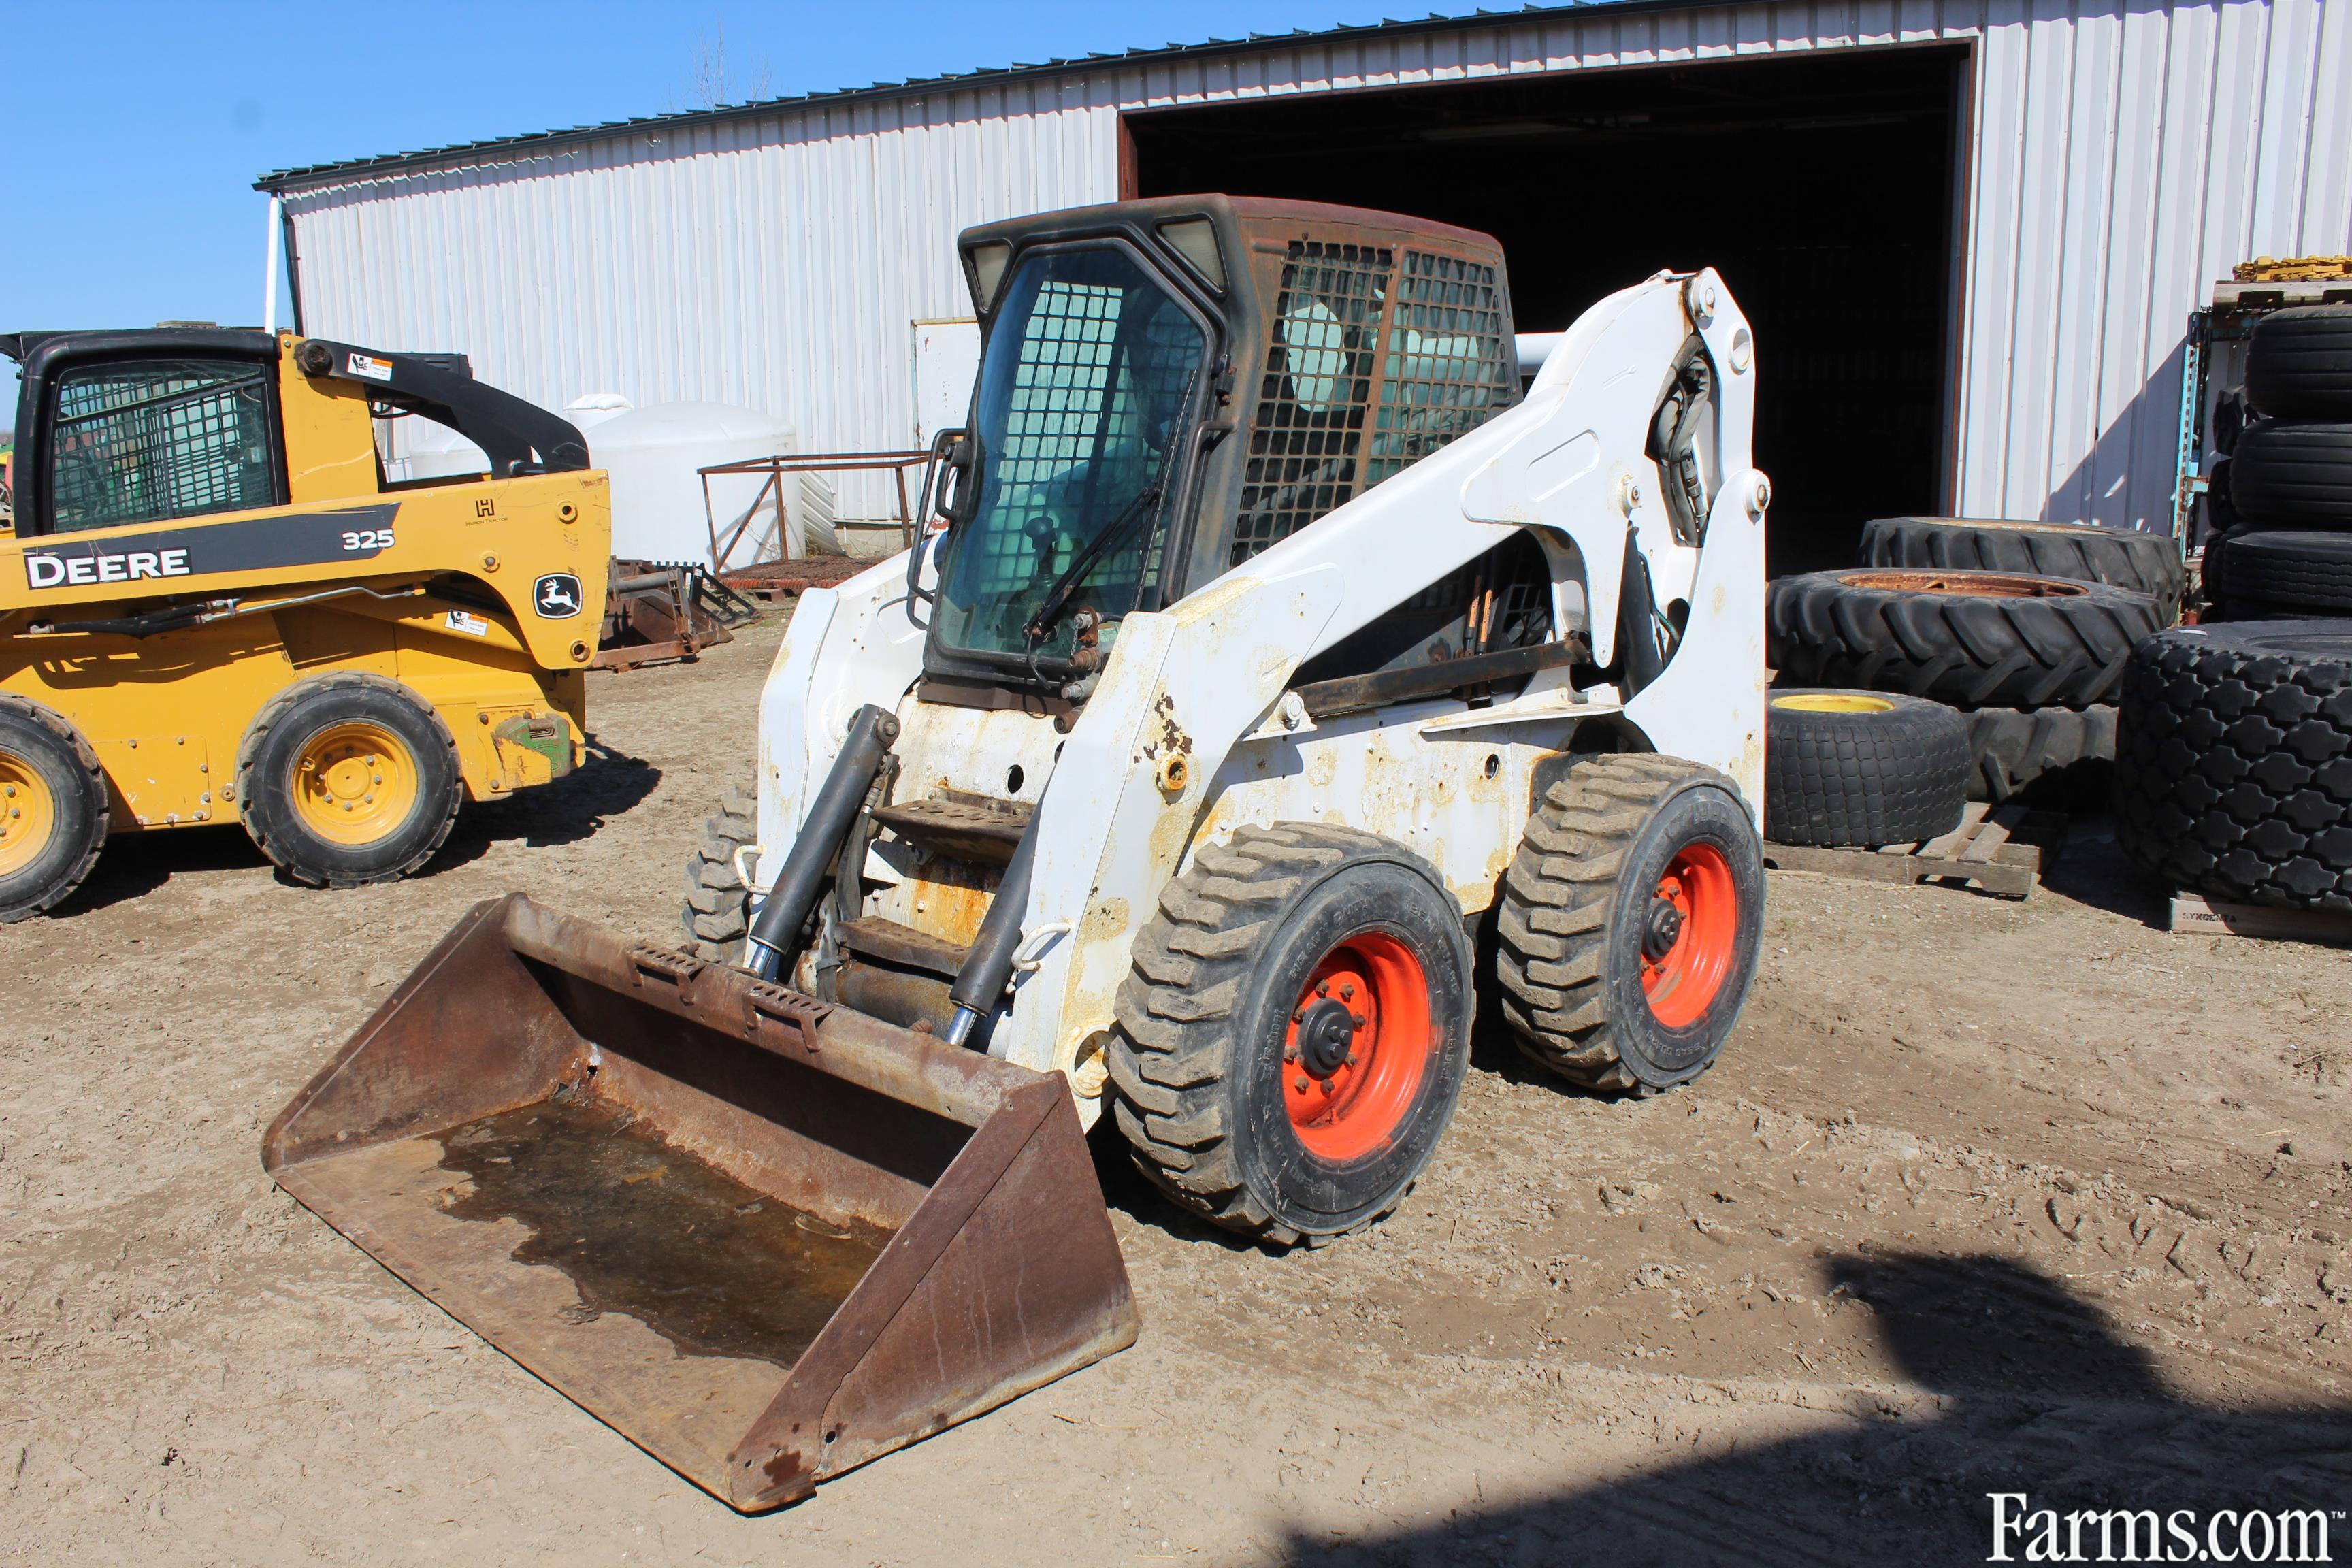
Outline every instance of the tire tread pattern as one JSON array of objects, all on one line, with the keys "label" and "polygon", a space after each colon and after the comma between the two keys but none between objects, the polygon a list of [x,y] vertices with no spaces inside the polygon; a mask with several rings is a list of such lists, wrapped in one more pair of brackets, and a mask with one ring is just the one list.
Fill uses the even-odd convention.
[{"label": "tire tread pattern", "polygon": [[2136,652],[2121,704],[2116,796],[2119,842],[2130,856],[2172,885],[2238,902],[2352,912],[2352,621],[2229,624],[2174,631],[2148,640]]},{"label": "tire tread pattern", "polygon": [[1773,842],[1816,847],[1874,846],[1925,841],[1957,827],[1964,812],[1971,760],[1969,722],[1954,709],[1922,700],[1890,697],[1895,710],[1865,713],[1780,708],[1772,700],[1796,694],[1780,689],[1768,694],[1764,808],[1766,839]]},{"label": "tire tread pattern", "polygon": [[1656,1092],[1636,1077],[1613,1039],[1603,968],[1620,868],[1662,798],[1672,787],[1696,776],[1718,781],[1737,798],[1737,788],[1727,776],[1696,763],[1654,753],[1604,754],[1577,764],[1539,800],[1503,881],[1497,918],[1496,974],[1503,1011],[1525,1056],[1547,1070],[1588,1089],[1646,1096]]},{"label": "tire tread pattern", "polygon": [[2149,595],[2103,584],[2067,584],[2081,592],[2043,597],[1894,589],[1848,581],[1860,573],[1823,572],[1776,578],[1768,586],[1768,658],[1786,685],[1902,692],[1961,707],[2084,707],[2113,700],[2135,643],[2160,629],[2158,607]]},{"label": "tire tread pattern", "polygon": [[[1189,870],[1168,882],[1154,914],[1134,939],[1130,973],[1117,994],[1117,1023],[1107,1057],[1115,1120],[1141,1173],[1176,1201],[1224,1228],[1276,1247],[1332,1239],[1307,1236],[1276,1219],[1249,1190],[1225,1124],[1224,1080],[1246,1054],[1235,1035],[1237,1009],[1257,953],[1275,938],[1276,922],[1293,897],[1349,858],[1365,855],[1396,858],[1400,847],[1379,836],[1334,824],[1283,823],[1271,827],[1242,826],[1223,844],[1201,846]],[[1349,1228],[1360,1231],[1392,1211],[1392,1205]]]},{"label": "tire tread pattern", "polygon": [[730,963],[739,961],[750,924],[750,891],[737,868],[736,851],[758,839],[756,795],[739,785],[730,785],[722,795],[719,811],[706,819],[701,835],[685,867],[685,894],[681,915],[686,949],[707,961]]},{"label": "tire tread pattern", "polygon": [[1902,517],[1874,520],[1864,525],[1861,551],[1863,566],[1986,570],[2106,584],[2150,595],[2167,625],[2178,617],[2187,579],[2180,550],[2168,536],[2089,525],[1962,519]]}]

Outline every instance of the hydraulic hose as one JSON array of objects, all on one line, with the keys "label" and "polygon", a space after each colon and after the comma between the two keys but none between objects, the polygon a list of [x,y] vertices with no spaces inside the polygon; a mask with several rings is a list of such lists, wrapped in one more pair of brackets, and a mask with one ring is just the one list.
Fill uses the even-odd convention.
[{"label": "hydraulic hose", "polygon": [[974,941],[949,992],[955,1009],[945,1037],[950,1045],[965,1046],[977,1026],[992,1012],[1005,992],[1023,938],[1022,923],[1029,899],[1040,813],[1033,815],[1015,848]]},{"label": "hydraulic hose", "polygon": [[819,899],[830,885],[833,863],[856,820],[877,773],[900,731],[898,719],[886,710],[871,704],[861,707],[849,724],[844,744],[807,814],[802,828],[751,928],[746,965],[762,979],[774,980]]}]

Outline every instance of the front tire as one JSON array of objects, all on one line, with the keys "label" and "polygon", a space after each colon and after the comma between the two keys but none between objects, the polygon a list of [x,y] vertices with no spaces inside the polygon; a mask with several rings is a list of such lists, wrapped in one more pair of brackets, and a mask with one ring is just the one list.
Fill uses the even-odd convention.
[{"label": "front tire", "polygon": [[1222,1226],[1271,1244],[1318,1243],[1372,1223],[1394,1208],[1426,1165],[1454,1110],[1466,1070],[1472,1017],[1471,954],[1459,905],[1429,863],[1388,839],[1332,824],[1242,827],[1226,845],[1202,847],[1137,938],[1108,1058],[1117,1122],[1144,1175],[1178,1202]]},{"label": "front tire", "polygon": [[66,721],[38,705],[18,697],[0,695],[0,923],[14,923],[50,909],[79,887],[95,862],[107,837],[109,800],[103,772],[94,752]]},{"label": "front tire", "polygon": [[1737,1022],[1754,975],[1760,946],[1765,886],[1761,844],[1730,779],[1697,763],[1650,753],[1617,753],[1577,763],[1540,798],[1502,887],[1496,964],[1505,1014],[1530,1060],[1583,1088],[1646,1095],[1695,1079],[1714,1063]]},{"label": "front tire", "polygon": [[383,677],[354,672],[325,676],[289,687],[260,710],[239,748],[236,787],[245,826],[257,846],[294,880],[306,886],[344,888],[394,881],[420,869],[446,840],[463,798],[463,784],[455,741],[436,712],[405,687]]}]

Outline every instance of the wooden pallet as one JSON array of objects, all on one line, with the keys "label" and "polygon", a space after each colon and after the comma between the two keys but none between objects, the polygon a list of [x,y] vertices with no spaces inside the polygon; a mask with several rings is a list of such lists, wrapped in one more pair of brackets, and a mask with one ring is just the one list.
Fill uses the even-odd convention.
[{"label": "wooden pallet", "polygon": [[2331,945],[2352,946],[2352,914],[2274,908],[2217,901],[2189,893],[2177,893],[2169,901],[2165,929],[2178,933],[2297,941]]},{"label": "wooden pallet", "polygon": [[1767,843],[1764,856],[1767,866],[1864,880],[1905,884],[1932,880],[1963,882],[2000,897],[2021,900],[2031,896],[2047,865],[2054,859],[2066,825],[2062,814],[2011,805],[1992,807],[1981,803],[1969,803],[1959,827],[1929,842],[1887,846],[1876,850],[1801,847]]}]

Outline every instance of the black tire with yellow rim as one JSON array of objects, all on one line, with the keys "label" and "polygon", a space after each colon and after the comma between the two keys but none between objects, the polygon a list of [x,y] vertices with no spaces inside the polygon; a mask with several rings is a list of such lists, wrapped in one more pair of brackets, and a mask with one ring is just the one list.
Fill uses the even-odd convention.
[{"label": "black tire with yellow rim", "polygon": [[422,868],[446,840],[463,796],[463,784],[454,739],[436,711],[408,689],[382,676],[343,672],[298,683],[266,705],[247,733],[239,752],[236,795],[246,826],[258,847],[294,880],[309,886],[344,888],[398,879]]},{"label": "black tire with yellow rim", "polygon": [[1964,812],[1972,762],[1969,720],[1957,710],[1931,700],[1895,693],[1778,687],[1768,693],[1764,814],[1765,837],[1774,843],[1814,847],[1875,847],[1928,840],[1958,828]]},{"label": "black tire with yellow rim", "polygon": [[0,695],[0,923],[12,923],[47,910],[80,886],[105,843],[108,822],[108,795],[102,771],[93,750],[64,719],[37,704],[16,696]]}]

